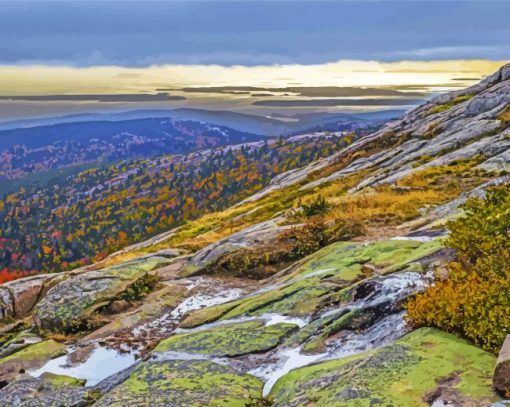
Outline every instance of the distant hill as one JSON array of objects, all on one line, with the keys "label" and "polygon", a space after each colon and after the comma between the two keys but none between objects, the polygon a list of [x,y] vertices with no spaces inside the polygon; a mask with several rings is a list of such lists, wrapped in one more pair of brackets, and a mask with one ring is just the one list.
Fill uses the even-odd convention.
[{"label": "distant hill", "polygon": [[160,109],[146,110],[139,110],[111,113],[87,113],[62,116],[11,121],[0,123],[0,130],[8,130],[66,123],[98,121],[119,121],[150,118],[171,118],[175,120],[196,120],[229,127],[237,130],[270,136],[291,135],[301,132],[305,132],[321,123],[329,123],[340,122],[345,125],[351,122],[382,121],[399,118],[405,111],[397,109],[352,114],[344,113],[310,113],[290,115],[280,114],[276,109],[275,113],[266,117],[262,116],[228,111],[183,108],[171,110]]},{"label": "distant hill", "polygon": [[361,131],[368,132],[374,130],[388,120],[399,116],[399,111],[374,112],[354,115],[322,113],[284,116],[280,115],[270,118],[231,112],[190,109],[171,110],[148,110],[109,114],[89,114],[11,122],[0,125],[0,180],[10,180],[55,169],[103,161],[111,162],[116,160],[137,157],[149,158],[162,154],[178,154],[225,145],[261,140],[267,137],[287,136],[318,131]]},{"label": "distant hill", "polygon": [[167,153],[179,154],[206,148],[211,148],[219,146],[261,140],[264,136],[237,130],[231,128],[190,120],[178,120],[166,118],[145,118],[116,121],[90,121],[66,123],[6,130],[0,131],[0,179],[15,179],[26,175],[69,166],[100,161],[111,161],[135,157],[151,157]]}]

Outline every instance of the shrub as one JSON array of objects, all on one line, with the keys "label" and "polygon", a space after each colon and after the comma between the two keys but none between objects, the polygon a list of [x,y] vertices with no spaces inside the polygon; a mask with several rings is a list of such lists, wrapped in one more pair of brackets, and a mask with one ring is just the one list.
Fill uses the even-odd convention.
[{"label": "shrub", "polygon": [[208,272],[213,274],[217,273],[246,278],[255,279],[261,279],[266,278],[277,272],[282,264],[292,260],[292,255],[288,245],[280,244],[269,247],[263,247],[252,249],[242,249],[228,254],[219,259],[217,263],[208,268]]},{"label": "shrub", "polygon": [[510,123],[510,105],[509,103],[503,111],[498,117],[498,119],[502,121],[505,125],[508,123]]},{"label": "shrub", "polygon": [[366,231],[365,227],[362,221],[354,219],[336,219],[333,225],[329,226],[326,231],[327,240],[330,243],[343,240],[348,240],[358,236],[363,235]]},{"label": "shrub", "polygon": [[130,302],[136,301],[142,298],[149,293],[154,290],[158,282],[158,278],[155,276],[148,273],[145,273],[142,277],[129,286],[123,294],[122,294],[120,299]]},{"label": "shrub", "polygon": [[435,326],[446,331],[458,333],[468,338],[486,350],[496,352],[510,331],[510,321],[507,317],[510,313],[510,186],[505,185],[490,189],[485,198],[471,198],[463,206],[466,215],[448,223],[450,234],[446,245],[455,249],[457,254],[457,260],[449,264],[449,278],[444,281],[439,281],[423,293],[418,295],[407,304],[409,320],[416,325]]},{"label": "shrub", "polygon": [[318,195],[318,196],[308,201],[303,203],[299,201],[299,204],[302,208],[303,214],[307,219],[313,216],[320,215],[326,213],[330,209],[330,205],[328,203],[322,195]]},{"label": "shrub", "polygon": [[328,240],[326,232],[326,226],[324,222],[319,220],[307,222],[304,226],[290,229],[289,231],[285,232],[280,235],[280,240],[288,240],[292,241],[291,250],[294,258],[301,258],[318,250],[322,247],[328,244]]}]

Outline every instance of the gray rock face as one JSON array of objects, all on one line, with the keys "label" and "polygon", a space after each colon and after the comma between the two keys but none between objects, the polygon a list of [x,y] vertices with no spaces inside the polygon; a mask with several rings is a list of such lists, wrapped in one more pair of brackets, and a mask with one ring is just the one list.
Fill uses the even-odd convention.
[{"label": "gray rock face", "polygon": [[498,357],[494,374],[493,383],[494,389],[503,395],[507,395],[510,391],[510,335],[507,336],[500,350]]},{"label": "gray rock face", "polygon": [[472,197],[485,197],[485,191],[488,187],[510,183],[510,176],[502,176],[493,179],[477,187],[472,190],[462,194],[457,198],[442,205],[437,206],[430,211],[429,216],[439,219],[447,217],[454,214],[463,203],[468,199]]},{"label": "gray rock face", "polygon": [[50,288],[45,296],[36,306],[34,312],[34,320],[39,327],[52,330],[64,330],[72,328],[76,324],[80,324],[97,309],[108,304],[116,299],[132,285],[143,278],[150,271],[168,264],[169,260],[162,257],[151,257],[151,258],[95,271],[82,271],[78,273],[69,273],[67,278]]},{"label": "gray rock face", "polygon": [[183,273],[188,275],[198,273],[206,267],[214,263],[223,256],[242,249],[264,244],[269,244],[276,239],[279,234],[285,230],[289,229],[295,225],[280,226],[279,222],[283,221],[285,217],[281,216],[247,228],[209,245],[198,251],[187,260],[187,264],[184,268]]},{"label": "gray rock face", "polygon": [[0,286],[0,318],[4,319],[8,317],[15,318],[20,318],[28,314],[32,309],[38,300],[43,290],[44,284],[56,276],[54,275],[46,274],[29,277],[6,283]]},{"label": "gray rock face", "polygon": [[[507,144],[499,150],[487,148],[495,139],[483,140],[500,134],[505,128],[497,116],[510,104],[510,63],[495,73],[479,83],[466,89],[441,95],[406,114],[401,120],[387,124],[380,130],[359,140],[330,157],[318,161],[300,169],[293,170],[274,178],[270,186],[247,200],[253,200],[284,187],[300,182],[313,172],[338,162],[343,158],[354,152],[362,152],[367,145],[382,141],[387,134],[394,133],[411,135],[409,140],[397,147],[392,147],[367,157],[363,156],[353,161],[349,165],[330,175],[304,185],[301,189],[310,189],[327,182],[339,179],[363,169],[370,169],[377,174],[360,184],[359,188],[385,183],[392,183],[415,170],[417,161],[423,156],[438,157],[446,156],[441,160],[437,161],[431,165],[444,165],[456,159],[465,159],[481,153],[487,156],[489,160],[496,155],[500,155],[481,168],[494,170],[506,168]],[[470,96],[473,97],[438,113],[430,114],[431,110],[438,105],[452,103],[458,96]],[[461,150],[457,155],[456,150]]]},{"label": "gray rock face", "polygon": [[26,376],[14,381],[0,390],[0,399],[3,406],[36,407],[83,407],[91,405],[93,398],[92,391],[83,387],[67,385],[56,385],[42,379]]}]

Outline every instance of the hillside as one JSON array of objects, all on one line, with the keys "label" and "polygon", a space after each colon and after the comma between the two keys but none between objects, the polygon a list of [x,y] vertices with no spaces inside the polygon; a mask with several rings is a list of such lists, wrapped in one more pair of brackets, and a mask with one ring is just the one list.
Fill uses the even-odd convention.
[{"label": "hillside", "polygon": [[[91,265],[62,273],[39,274],[0,285],[2,332],[0,352],[0,399],[6,404],[28,405],[35,399],[43,405],[144,406],[309,406],[499,406],[506,389],[493,392],[492,383],[497,351],[508,330],[508,296],[480,299],[482,283],[498,282],[508,292],[510,145],[510,64],[470,88],[437,97],[369,135],[358,138],[327,139],[324,151],[299,157],[300,149],[278,144],[272,147],[295,163],[267,175],[267,185],[236,192],[236,199],[207,205],[199,193],[196,198],[205,210],[173,229],[124,248]],[[448,300],[464,277],[476,283],[467,287],[456,316],[468,309],[470,299],[475,293],[483,334],[472,335],[471,326],[450,326],[435,315],[419,320],[422,299],[429,310],[435,303],[448,309]],[[260,167],[228,164],[225,168],[235,175],[224,184],[231,186],[236,177],[259,176]],[[488,345],[482,340],[491,329],[499,334]],[[113,187],[107,195],[94,201],[118,200]],[[119,183],[118,194],[141,182]],[[434,290],[445,285],[453,288],[433,297]],[[482,275],[480,269],[497,274],[497,279]],[[133,164],[133,170],[149,167],[148,163]],[[148,227],[142,216],[136,223]],[[161,196],[153,191],[150,200]],[[261,167],[266,159],[257,157]],[[323,154],[332,147],[334,154]]]},{"label": "hillside", "polygon": [[211,125],[203,122],[184,120],[174,120],[170,118],[147,118],[119,121],[93,121],[53,124],[53,125],[0,130],[0,157],[2,157],[0,168],[0,179],[13,179],[53,169],[101,161],[109,162],[134,157],[149,157],[167,153],[185,153],[204,148],[261,140],[264,136],[238,131],[227,127]]},{"label": "hillside", "polygon": [[0,193],[5,189],[14,189],[7,181],[40,174],[53,170],[87,165],[92,166],[102,162],[110,163],[115,161],[136,158],[150,158],[165,154],[181,154],[204,149],[255,141],[282,136],[290,136],[307,132],[332,131],[372,131],[388,120],[399,116],[400,111],[384,111],[375,113],[347,114],[318,113],[289,116],[283,116],[279,119],[229,112],[192,109],[177,109],[173,110],[158,110],[136,111],[113,114],[86,114],[34,120],[18,121],[0,124]]},{"label": "hillside", "polygon": [[[0,200],[0,220],[5,226],[0,233],[0,246],[4,253],[0,261],[0,266],[5,278],[38,271],[61,271],[100,260],[112,252],[132,243],[136,243],[204,213],[226,208],[268,185],[273,176],[329,155],[346,143],[344,133],[332,134],[319,133],[303,137],[293,137],[286,139],[275,139],[201,151],[184,155],[162,155],[155,159],[122,161],[114,165],[97,167],[79,172],[75,175],[51,178],[46,185],[29,184]],[[349,141],[357,136],[353,134],[348,136]]]}]

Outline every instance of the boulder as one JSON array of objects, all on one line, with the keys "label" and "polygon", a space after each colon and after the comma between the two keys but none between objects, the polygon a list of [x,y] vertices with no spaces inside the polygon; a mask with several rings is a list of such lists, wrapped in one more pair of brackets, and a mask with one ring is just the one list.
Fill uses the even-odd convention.
[{"label": "boulder", "polygon": [[174,360],[172,361],[150,362],[141,364],[126,380],[100,399],[94,405],[98,407],[153,406],[171,406],[175,407],[194,406],[253,406],[262,405],[262,382],[255,377],[247,374],[240,374],[230,367],[203,360]]},{"label": "boulder", "polygon": [[270,397],[275,407],[322,406],[334,407],[361,406],[489,406],[498,401],[487,384],[490,379],[494,356],[452,335],[430,328],[422,328],[411,333],[390,345],[351,356],[318,363],[294,370],[280,378],[271,390]]},{"label": "boulder", "polygon": [[287,323],[279,323],[266,326],[264,321],[260,320],[241,322],[221,325],[208,329],[201,330],[194,332],[174,335],[163,341],[155,348],[154,352],[182,352],[194,354],[201,354],[215,356],[223,356],[234,357],[244,355],[255,352],[261,352],[269,350],[277,346],[286,336],[295,331],[299,326]]},{"label": "boulder", "polygon": [[510,335],[507,336],[501,348],[496,362],[496,366],[493,379],[493,385],[495,390],[500,394],[508,396],[510,393]]},{"label": "boulder", "polygon": [[55,277],[55,275],[49,274],[44,274],[20,279],[6,283],[0,286],[0,319],[10,318],[21,318],[28,314],[32,309],[38,300],[43,290],[45,283],[49,280]]},{"label": "boulder", "polygon": [[0,390],[0,399],[3,406],[17,406],[21,407],[26,406],[62,407],[63,406],[74,407],[89,406],[97,396],[97,392],[80,386],[71,384],[68,380],[56,380],[56,377],[49,378],[36,378],[24,375]]},{"label": "boulder", "polygon": [[22,373],[30,369],[36,369],[41,367],[48,361],[53,358],[64,355],[66,352],[65,346],[51,339],[41,342],[35,343],[25,347],[10,355],[0,359],[0,381],[8,382],[17,377]]},{"label": "boulder", "polygon": [[167,264],[169,260],[162,257],[152,257],[143,261],[131,262],[109,268],[93,271],[84,271],[74,274],[70,274],[68,278],[51,287],[43,298],[34,309],[34,320],[39,327],[53,331],[81,330],[82,325],[91,325],[87,318],[98,309],[118,299],[131,287],[136,283],[140,285],[147,276],[148,272]]},{"label": "boulder", "polygon": [[278,224],[284,220],[284,216],[279,216],[264,222],[249,227],[213,243],[198,251],[187,259],[186,263],[180,273],[183,276],[187,276],[196,275],[205,272],[207,268],[212,266],[224,256],[248,248],[260,247],[274,243],[282,232],[293,227],[292,225],[287,225],[281,226]]}]

